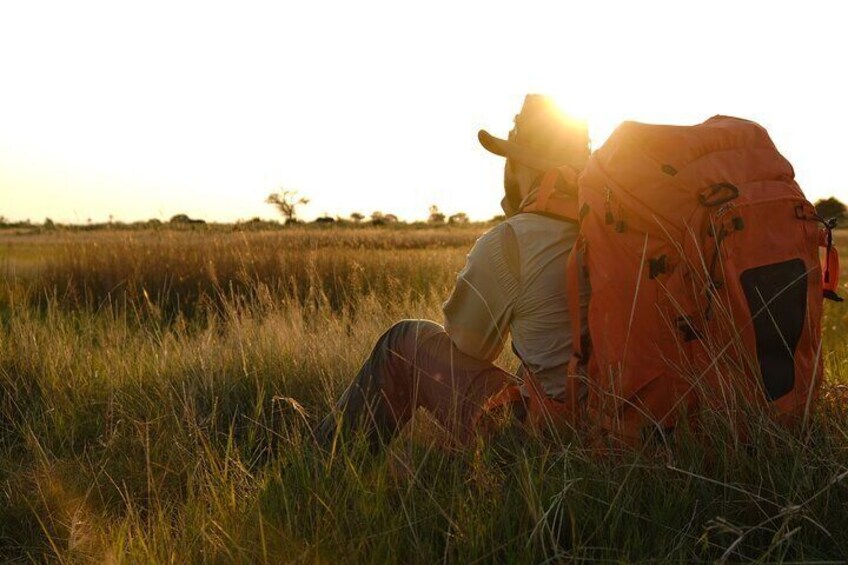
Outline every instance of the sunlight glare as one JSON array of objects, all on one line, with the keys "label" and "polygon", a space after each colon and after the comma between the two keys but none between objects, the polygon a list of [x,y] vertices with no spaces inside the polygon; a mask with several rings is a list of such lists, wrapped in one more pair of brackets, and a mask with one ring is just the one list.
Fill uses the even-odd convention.
[{"label": "sunlight glare", "polygon": [[598,97],[591,92],[585,90],[577,91],[570,90],[566,93],[555,92],[552,96],[558,107],[572,119],[586,123],[589,130],[591,145],[593,150],[600,147],[619,124],[626,119],[627,114],[624,110],[608,104],[609,100],[604,100]]}]

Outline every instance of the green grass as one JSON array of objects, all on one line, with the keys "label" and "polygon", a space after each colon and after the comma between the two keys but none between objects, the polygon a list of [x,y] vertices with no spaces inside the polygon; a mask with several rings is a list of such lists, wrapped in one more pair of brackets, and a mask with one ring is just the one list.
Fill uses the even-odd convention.
[{"label": "green grass", "polygon": [[505,422],[491,440],[462,453],[449,451],[433,423],[423,416],[384,453],[373,457],[361,441],[327,455],[315,451],[308,431],[354,374],[376,338],[398,318],[441,318],[439,307],[480,228],[409,231],[376,229],[320,231],[303,228],[266,234],[187,233],[73,234],[4,238],[0,250],[0,558],[13,561],[104,562],[450,562],[631,561],[845,561],[848,557],[848,414],[846,407],[846,308],[828,305],[825,323],[826,394],[808,435],[795,438],[765,422],[757,422],[750,447],[738,447],[722,421],[707,422],[706,441],[681,433],[668,445],[651,445],[639,452],[601,456],[577,440],[530,434]]}]

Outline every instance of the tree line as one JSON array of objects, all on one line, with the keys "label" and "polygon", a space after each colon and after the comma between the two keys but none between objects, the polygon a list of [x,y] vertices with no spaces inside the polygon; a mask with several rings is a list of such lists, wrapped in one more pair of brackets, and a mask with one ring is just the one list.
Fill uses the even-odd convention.
[{"label": "tree line", "polygon": [[[274,206],[284,220],[285,224],[292,224],[301,223],[298,214],[299,210],[310,202],[309,198],[302,196],[296,190],[282,189],[269,195],[264,202]],[[467,225],[470,221],[466,212],[459,212],[446,216],[436,204],[429,206],[427,223],[437,225],[445,224],[456,225]],[[314,222],[326,224],[341,222],[349,220],[355,224],[360,224],[366,219],[365,215],[359,212],[352,212],[347,218],[324,215],[318,217]],[[399,223],[399,219],[395,214],[373,211],[369,217],[371,225],[383,225]]]},{"label": "tree line", "polygon": [[[183,213],[172,216],[167,222],[156,219],[130,223],[116,222],[110,215],[108,223],[93,223],[91,219],[81,226],[73,226],[79,229],[124,228],[129,229],[157,228],[166,224],[173,226],[190,227],[207,224],[205,220],[191,217]],[[274,206],[282,217],[284,226],[304,223],[298,215],[303,206],[307,205],[310,201],[307,197],[302,196],[295,190],[283,189],[268,196],[265,202]],[[358,212],[353,212],[346,217],[321,215],[312,222],[319,224],[352,224],[359,225],[367,222],[371,225],[378,226],[404,223],[395,214],[375,211],[368,216]],[[848,207],[835,196],[817,200],[814,204],[817,213],[824,221],[835,217],[838,227],[845,227],[845,217]],[[470,223],[467,213],[459,212],[449,215],[444,214],[437,205],[430,205],[426,223],[432,225],[464,225]],[[23,221],[13,221],[0,214],[0,228],[37,228],[47,231],[58,229],[63,226],[47,217],[41,225],[32,222],[28,219]],[[235,222],[235,226],[257,227],[277,223],[256,217],[250,220]],[[492,218],[489,222],[503,221],[503,216],[499,215]]]}]

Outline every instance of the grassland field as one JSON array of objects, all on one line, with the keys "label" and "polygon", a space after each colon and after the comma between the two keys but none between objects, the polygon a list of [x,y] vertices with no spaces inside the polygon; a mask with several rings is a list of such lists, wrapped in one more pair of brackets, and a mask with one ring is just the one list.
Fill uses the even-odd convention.
[{"label": "grassland field", "polygon": [[[577,437],[530,433],[507,423],[489,440],[463,452],[446,450],[439,430],[423,415],[384,452],[374,456],[360,440],[327,455],[314,447],[309,431],[353,376],[379,335],[399,318],[441,319],[440,308],[471,245],[486,225],[435,229],[298,227],[270,232],[183,230],[0,233],[0,560],[11,562],[109,563],[452,562],[841,562],[848,560],[848,367],[848,307],[828,303],[824,322],[825,382],[822,403],[807,433],[798,438],[764,422],[742,446],[727,427],[716,422],[707,443],[682,434],[671,443],[600,458]],[[504,352],[499,363],[512,368],[516,360]]]}]

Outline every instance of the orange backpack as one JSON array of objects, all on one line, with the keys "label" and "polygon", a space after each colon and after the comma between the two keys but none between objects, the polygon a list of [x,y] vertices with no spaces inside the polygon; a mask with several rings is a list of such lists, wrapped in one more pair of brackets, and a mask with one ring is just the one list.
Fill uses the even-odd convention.
[{"label": "orange backpack", "polygon": [[[705,408],[725,411],[737,423],[750,405],[764,407],[785,424],[810,414],[821,382],[821,321],[823,296],[837,300],[838,257],[829,232],[795,181],[791,164],[778,152],[765,129],[754,122],[718,115],[697,126],[669,126],[624,122],[592,157],[579,178],[568,167],[545,174],[537,198],[523,210],[552,213],[579,221],[581,236],[571,255],[567,280],[574,336],[581,335],[578,295],[578,269],[585,268],[591,288],[588,317],[590,352],[575,339],[575,361],[586,363],[585,377],[572,370],[567,383],[573,403],[582,395],[581,405],[564,406],[544,397],[531,375],[529,382],[531,415],[537,420],[553,417],[584,421],[609,438],[634,445],[649,432],[669,430]],[[819,246],[828,247],[820,267]]]}]

